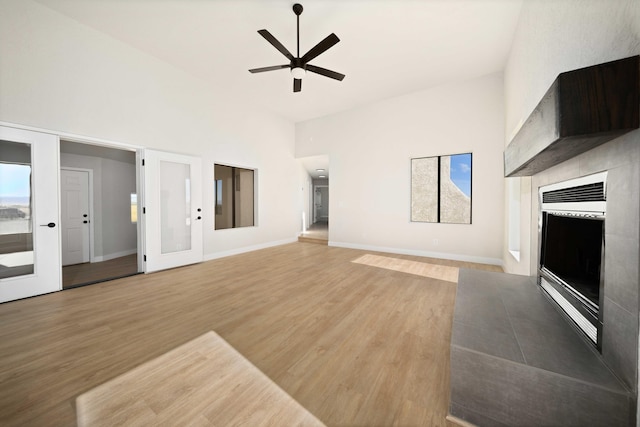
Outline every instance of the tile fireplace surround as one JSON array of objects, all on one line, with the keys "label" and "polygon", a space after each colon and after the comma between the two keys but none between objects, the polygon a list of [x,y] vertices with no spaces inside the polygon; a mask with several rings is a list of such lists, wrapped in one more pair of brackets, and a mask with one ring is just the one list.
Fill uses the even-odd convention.
[{"label": "tile fireplace surround", "polygon": [[[555,314],[547,316],[565,324],[542,333],[542,337],[548,336],[548,348],[541,353],[532,353],[525,338],[531,325],[519,321],[526,318],[527,313],[520,313],[509,332],[515,335],[515,347],[510,346],[508,340],[497,342],[500,331],[494,328],[492,341],[477,342],[479,334],[473,334],[468,320],[460,314],[458,305],[465,303],[464,289],[479,280],[508,293],[508,288],[523,286],[524,291],[543,296],[534,277],[501,275],[492,279],[461,274],[456,305],[452,343],[451,384],[451,415],[479,425],[529,425],[535,420],[553,425],[602,425],[603,418],[581,417],[558,419],[563,414],[585,409],[584,416],[599,410],[605,412],[606,425],[636,425],[638,348],[638,306],[640,275],[640,130],[635,130],[532,176],[532,198],[531,253],[538,255],[531,260],[531,272],[537,272],[539,259],[538,225],[539,210],[538,187],[607,170],[607,216],[605,225],[604,288],[602,353],[598,355],[546,297],[538,301],[542,310],[552,309]],[[581,361],[582,368],[572,374],[544,364],[536,366],[535,354],[558,365],[572,357]],[[498,394],[494,405],[480,405],[480,398],[497,383],[507,388],[502,391],[509,397],[501,407]],[[559,344],[554,342],[554,333],[566,334],[568,330],[571,336],[568,340],[581,345]],[[483,321],[476,320],[474,327],[489,326],[495,311]],[[482,298],[478,298],[470,307],[482,314]],[[508,313],[509,308],[502,297],[498,297]],[[562,357],[563,351],[571,351],[571,357]],[[473,367],[474,376],[470,377],[469,367]],[[511,306],[512,311],[521,309],[516,305]],[[576,392],[575,385],[586,393]],[[528,385],[522,389],[523,380]],[[535,334],[527,341],[535,340]]]}]

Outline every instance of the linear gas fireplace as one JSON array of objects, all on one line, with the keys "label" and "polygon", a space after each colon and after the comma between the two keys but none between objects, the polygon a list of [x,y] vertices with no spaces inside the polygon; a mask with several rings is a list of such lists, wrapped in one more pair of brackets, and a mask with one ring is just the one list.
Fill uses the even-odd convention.
[{"label": "linear gas fireplace", "polygon": [[606,209],[606,172],[596,174],[546,186],[540,188],[541,206],[540,225],[540,249],[539,284],[555,303],[559,305],[574,324],[601,350],[603,318],[602,312],[604,293],[604,233]]}]

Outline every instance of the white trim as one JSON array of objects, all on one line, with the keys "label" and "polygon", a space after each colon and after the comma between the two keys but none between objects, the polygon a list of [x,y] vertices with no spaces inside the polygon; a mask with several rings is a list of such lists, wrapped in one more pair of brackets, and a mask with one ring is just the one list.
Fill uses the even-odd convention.
[{"label": "white trim", "polygon": [[426,251],[387,247],[382,247],[349,243],[329,241],[328,244],[329,246],[353,249],[400,254],[443,259],[477,263],[494,265],[502,267],[503,263],[502,259],[472,256],[447,253]]},{"label": "white trim", "polygon": [[518,250],[509,250],[509,252],[515,260],[519,262],[520,260],[520,251]]},{"label": "white trim", "polygon": [[137,205],[137,250],[138,272],[145,272],[145,264],[144,257],[146,252],[145,241],[146,243],[145,234],[145,215],[143,214],[144,200],[144,166],[141,165],[144,160],[144,155],[143,150],[136,150],[136,183]]},{"label": "white trim", "polygon": [[205,254],[203,258],[204,261],[209,261],[230,256],[241,254],[254,251],[287,244],[297,242],[298,238],[294,237],[292,238],[286,239],[264,243],[261,244],[243,247],[226,251],[218,252],[211,254]]},{"label": "white trim", "polygon": [[129,250],[113,253],[101,256],[97,256],[93,258],[92,263],[95,262],[101,262],[110,260],[133,254],[137,254],[138,250],[136,249],[129,249]]},{"label": "white trim", "polygon": [[94,145],[97,145],[125,150],[134,151],[144,148],[143,146],[131,144],[99,138],[92,137],[54,130],[47,129],[13,123],[0,121],[0,126],[12,127],[13,128],[32,131],[54,135],[59,137],[59,139],[71,142],[76,142]]}]

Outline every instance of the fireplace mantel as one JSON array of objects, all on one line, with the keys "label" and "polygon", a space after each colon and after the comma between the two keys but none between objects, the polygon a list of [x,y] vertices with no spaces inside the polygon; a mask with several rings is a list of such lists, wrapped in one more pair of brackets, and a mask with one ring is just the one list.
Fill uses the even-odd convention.
[{"label": "fireplace mantel", "polygon": [[558,76],[535,109],[507,147],[504,154],[505,177],[530,176],[547,169],[626,133],[640,127],[640,55],[563,73]]}]

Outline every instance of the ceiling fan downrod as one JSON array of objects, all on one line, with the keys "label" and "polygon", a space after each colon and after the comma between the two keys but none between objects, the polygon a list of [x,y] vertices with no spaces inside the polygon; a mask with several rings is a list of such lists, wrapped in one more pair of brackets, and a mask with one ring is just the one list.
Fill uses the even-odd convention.
[{"label": "ceiling fan downrod", "polygon": [[303,11],[303,7],[301,4],[297,3],[293,5],[293,10],[296,16],[297,22],[297,53],[296,57],[299,58],[300,56],[300,47],[299,49],[300,44],[299,19],[300,16]]}]

